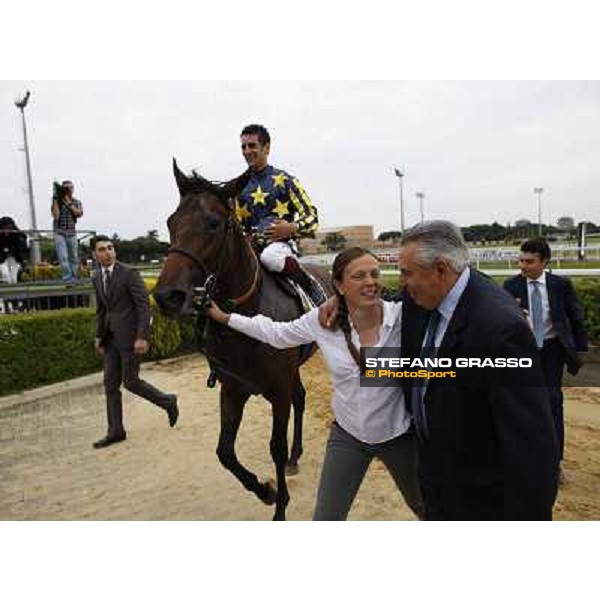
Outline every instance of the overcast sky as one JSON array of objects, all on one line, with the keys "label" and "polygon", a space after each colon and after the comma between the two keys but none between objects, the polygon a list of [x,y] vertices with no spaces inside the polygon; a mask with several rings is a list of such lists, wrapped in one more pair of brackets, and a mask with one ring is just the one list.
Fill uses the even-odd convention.
[{"label": "overcast sky", "polygon": [[600,223],[600,82],[592,82],[184,82],[0,82],[0,212],[13,216],[22,228],[30,227],[20,114],[12,102],[27,89],[32,91],[27,117],[38,225],[40,229],[52,227],[49,212],[52,180],[72,179],[85,209],[78,228],[91,229],[130,238],[156,228],[168,240],[165,221],[179,201],[171,170],[171,157],[176,156],[183,171],[195,168],[210,179],[226,180],[246,169],[239,147],[239,131],[250,122],[264,123],[272,135],[271,164],[297,175],[318,208],[322,227],[373,223],[377,231],[399,229],[399,189],[393,166],[405,170],[404,189],[407,225],[420,218],[415,192],[424,192],[425,218],[447,218],[461,225],[498,221],[503,224],[522,218],[537,220],[537,205],[533,187],[543,187],[543,222],[554,223],[561,215]]}]

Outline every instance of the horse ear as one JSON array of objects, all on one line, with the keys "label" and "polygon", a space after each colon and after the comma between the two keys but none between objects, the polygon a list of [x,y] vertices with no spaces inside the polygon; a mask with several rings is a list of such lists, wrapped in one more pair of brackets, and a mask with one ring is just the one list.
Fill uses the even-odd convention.
[{"label": "horse ear", "polygon": [[173,169],[174,175],[180,194],[184,194],[187,188],[188,180],[187,176],[179,169],[175,158],[173,158]]},{"label": "horse ear", "polygon": [[241,193],[247,184],[250,179],[252,173],[250,169],[249,169],[240,176],[228,182],[223,186],[222,191],[223,197],[228,198],[237,198]]}]

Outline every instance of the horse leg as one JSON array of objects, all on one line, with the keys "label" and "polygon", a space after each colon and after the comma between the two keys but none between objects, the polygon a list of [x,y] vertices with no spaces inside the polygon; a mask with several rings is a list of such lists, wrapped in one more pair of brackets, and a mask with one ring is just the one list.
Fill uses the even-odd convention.
[{"label": "horse leg", "polygon": [[272,403],[273,409],[273,413],[272,434],[270,444],[271,455],[276,467],[277,484],[276,503],[276,508],[273,520],[285,520],[285,514],[287,505],[289,501],[289,495],[286,480],[286,466],[288,458],[288,447],[287,432],[290,409],[289,399],[284,395],[277,398],[279,399]]},{"label": "horse leg", "polygon": [[255,474],[244,468],[238,460],[235,451],[235,442],[242,418],[245,404],[250,395],[234,392],[223,385],[221,389],[220,400],[220,407],[221,427],[217,451],[217,455],[221,464],[235,476],[247,490],[255,493],[260,500],[269,506],[277,500],[275,491],[269,483],[260,483]]},{"label": "horse leg", "polygon": [[298,461],[303,452],[303,420],[305,408],[305,403],[306,391],[298,374],[297,383],[293,391],[293,403],[294,425],[293,439],[290,456],[288,461],[286,470],[288,476],[296,475],[299,471]]}]

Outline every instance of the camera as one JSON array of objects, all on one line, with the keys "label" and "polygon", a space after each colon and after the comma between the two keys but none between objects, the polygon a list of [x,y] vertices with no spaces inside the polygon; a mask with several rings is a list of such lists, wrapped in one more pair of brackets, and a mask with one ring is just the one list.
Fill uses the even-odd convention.
[{"label": "camera", "polygon": [[64,202],[67,195],[70,189],[70,186],[64,185],[55,181],[53,184],[53,193],[52,197],[53,201]]}]

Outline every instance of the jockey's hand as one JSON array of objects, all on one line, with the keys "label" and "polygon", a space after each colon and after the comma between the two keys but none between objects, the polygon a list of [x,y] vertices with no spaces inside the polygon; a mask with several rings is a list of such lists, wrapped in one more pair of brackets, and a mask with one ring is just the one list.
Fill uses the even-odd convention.
[{"label": "jockey's hand", "polygon": [[338,310],[338,299],[336,296],[332,296],[323,304],[319,306],[318,313],[319,324],[325,329],[334,330],[336,329],[335,323],[337,318]]},{"label": "jockey's hand", "polygon": [[135,340],[134,345],[134,353],[137,354],[143,355],[144,354],[148,351],[148,344],[147,340],[146,340],[139,338]]},{"label": "jockey's hand", "polygon": [[290,223],[284,220],[277,220],[265,227],[265,235],[270,243],[271,242],[288,239],[297,233],[297,228],[294,223]]},{"label": "jockey's hand", "polygon": [[206,314],[212,319],[219,323],[226,325],[228,324],[230,315],[222,311],[212,300],[210,306],[206,310]]}]

